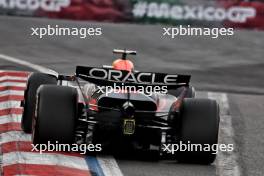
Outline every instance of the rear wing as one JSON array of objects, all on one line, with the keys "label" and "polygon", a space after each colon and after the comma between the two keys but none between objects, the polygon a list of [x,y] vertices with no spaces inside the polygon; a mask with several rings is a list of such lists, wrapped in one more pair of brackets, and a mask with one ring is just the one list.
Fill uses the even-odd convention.
[{"label": "rear wing", "polygon": [[131,72],[111,69],[111,68],[90,67],[84,66],[77,66],[76,69],[76,76],[82,79],[100,86],[112,86],[116,85],[137,86],[167,86],[167,89],[171,89],[176,88],[183,86],[188,86],[190,81],[191,76],[189,75],[166,74],[164,73],[142,72]]},{"label": "rear wing", "polygon": [[135,55],[138,53],[136,51],[128,50],[114,49],[113,52],[115,54],[124,54],[131,55]]}]

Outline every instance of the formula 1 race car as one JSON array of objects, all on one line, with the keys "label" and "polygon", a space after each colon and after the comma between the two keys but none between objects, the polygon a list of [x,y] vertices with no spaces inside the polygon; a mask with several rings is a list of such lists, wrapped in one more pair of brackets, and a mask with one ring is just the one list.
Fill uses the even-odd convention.
[{"label": "formula 1 race car", "polygon": [[[24,132],[28,133],[32,133],[32,140],[34,144],[46,144],[48,141],[52,143],[58,142],[64,144],[102,144],[103,151],[112,151],[118,146],[122,146],[122,151],[132,148],[138,151],[153,151],[160,157],[171,157],[176,159],[180,162],[210,164],[215,160],[216,154],[212,151],[178,151],[173,154],[167,152],[172,150],[171,146],[181,143],[207,145],[212,146],[218,144],[219,114],[219,108],[216,100],[195,98],[195,89],[189,84],[191,76],[187,75],[182,75],[158,73],[142,72],[135,70],[132,62],[126,58],[129,55],[135,55],[136,51],[120,50],[114,50],[114,53],[122,54],[122,58],[113,62],[113,66],[94,67],[84,66],[77,66],[75,75],[54,75],[43,73],[32,73],[29,77],[22,104],[24,108],[21,125]],[[163,148],[166,146],[167,150]]]}]

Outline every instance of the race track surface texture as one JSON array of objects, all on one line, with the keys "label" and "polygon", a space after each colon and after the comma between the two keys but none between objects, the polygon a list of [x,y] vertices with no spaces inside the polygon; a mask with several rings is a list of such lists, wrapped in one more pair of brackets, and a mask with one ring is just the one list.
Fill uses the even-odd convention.
[{"label": "race track surface texture", "polygon": [[[263,48],[264,38],[264,33],[257,31],[235,31],[235,35],[231,37],[222,37],[218,39],[213,39],[201,37],[179,37],[174,39],[162,38],[162,26],[156,25],[148,25],[144,26],[127,24],[93,23],[53,20],[43,19],[0,17],[0,53],[20,59],[65,73],[73,73],[76,64],[79,64],[99,66],[103,64],[111,64],[113,57],[111,52],[113,48],[123,48],[134,49],[138,51],[138,56],[133,58],[135,65],[138,70],[189,74],[193,74],[192,83],[199,91],[203,91],[206,95],[208,91],[226,92],[229,102],[229,111],[234,131],[234,141],[236,145],[237,161],[239,163],[241,175],[263,175],[264,154],[264,117],[264,84],[263,80],[264,76],[264,52]],[[118,164],[124,175],[138,176],[147,175],[220,175],[216,164],[209,166],[176,164],[173,162],[163,161],[157,162],[117,159]],[[35,36],[30,36],[31,32],[30,27],[39,27],[49,25],[47,24],[69,27],[102,27],[103,35],[99,37],[93,37],[85,39],[81,39],[74,37],[48,37],[44,39],[40,39]],[[9,62],[0,59],[0,69],[15,70],[22,70],[33,71],[28,68]]]}]

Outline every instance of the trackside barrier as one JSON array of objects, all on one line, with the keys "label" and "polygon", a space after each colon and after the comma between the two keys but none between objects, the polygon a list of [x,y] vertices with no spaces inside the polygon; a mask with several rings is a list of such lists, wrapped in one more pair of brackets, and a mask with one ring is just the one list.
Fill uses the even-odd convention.
[{"label": "trackside barrier", "polygon": [[180,0],[171,1],[165,0],[136,0],[133,5],[133,15],[134,19],[138,22],[159,23],[165,23],[177,25],[182,25],[186,24],[203,26],[214,27],[222,26],[231,27],[236,27],[253,28],[264,29],[264,2],[257,1],[245,2],[247,1],[217,0],[204,0],[196,1],[190,0],[186,1]]},{"label": "trackside barrier", "polygon": [[31,0],[0,0],[0,14],[23,16],[30,16],[79,20],[107,21],[114,22],[125,22],[148,23],[162,23],[176,25],[182,25],[186,24],[202,26],[215,27],[223,26],[228,27],[251,28],[264,29],[264,1],[258,0],[198,0],[200,1],[192,0],[110,0]]}]

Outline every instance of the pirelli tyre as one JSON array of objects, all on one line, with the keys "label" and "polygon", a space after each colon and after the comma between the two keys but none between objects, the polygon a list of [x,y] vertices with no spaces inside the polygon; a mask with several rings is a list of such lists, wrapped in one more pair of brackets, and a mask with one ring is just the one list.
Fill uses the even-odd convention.
[{"label": "pirelli tyre", "polygon": [[[215,100],[205,99],[191,99],[187,98],[183,100],[182,107],[180,111],[180,122],[179,137],[180,143],[189,145],[189,149],[185,151],[178,151],[176,157],[179,162],[192,163],[207,164],[211,164],[215,160],[216,154],[215,150],[215,146],[218,142],[219,119],[219,106]],[[197,144],[198,149],[193,149],[193,144]],[[210,151],[208,151],[208,146],[210,147]]]},{"label": "pirelli tyre", "polygon": [[37,97],[36,112],[33,121],[33,127],[32,138],[34,144],[47,144],[48,142],[52,143],[71,144],[74,142],[75,133],[75,125],[77,120],[78,98],[77,90],[75,88],[62,86],[52,85],[43,85],[39,87],[37,93]]},{"label": "pirelli tyre", "polygon": [[24,95],[24,99],[22,103],[24,110],[22,115],[21,126],[24,132],[29,133],[31,133],[32,129],[32,118],[35,110],[36,92],[40,85],[47,84],[57,84],[57,79],[55,76],[46,74],[44,73],[31,73],[29,77],[27,82],[27,86]]},{"label": "pirelli tyre", "polygon": [[[187,93],[185,98],[195,98],[195,88],[193,86],[189,86],[187,89]],[[179,87],[178,89],[170,90],[168,90],[168,93],[175,96],[176,97],[180,96],[180,95],[184,89],[184,87]]]}]

